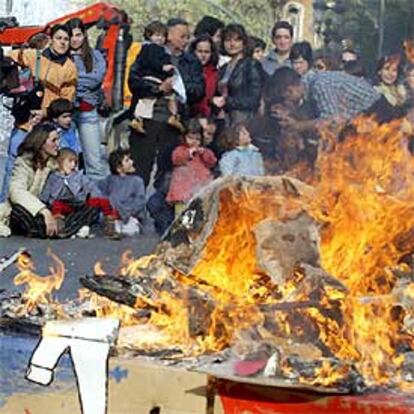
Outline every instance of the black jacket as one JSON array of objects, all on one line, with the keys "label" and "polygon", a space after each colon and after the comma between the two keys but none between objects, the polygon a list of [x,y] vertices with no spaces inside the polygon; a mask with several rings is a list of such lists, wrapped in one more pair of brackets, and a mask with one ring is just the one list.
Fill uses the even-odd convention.
[{"label": "black jacket", "polygon": [[174,75],[174,72],[166,72],[162,69],[164,65],[171,65],[171,55],[166,51],[165,47],[157,44],[152,43],[148,43],[143,45],[141,50],[134,63],[135,66],[134,69],[139,77],[151,76],[159,79],[163,81],[169,77]]},{"label": "black jacket", "polygon": [[[228,93],[226,100],[225,111],[230,112],[235,110],[242,111],[256,112],[258,110],[262,93],[263,81],[263,76],[260,62],[247,57],[238,61],[231,75],[227,85]],[[222,79],[226,71],[228,63],[221,68],[219,73],[220,79]]]},{"label": "black jacket", "polygon": [[[183,53],[179,58],[178,68],[182,77],[186,89],[187,99],[187,105],[191,105],[198,102],[204,97],[205,91],[205,87],[203,73],[203,69],[200,61],[194,56],[188,53]],[[139,75],[139,55],[131,67],[129,75],[128,84],[134,99],[151,98],[159,98],[164,94],[159,91],[159,87],[152,82],[147,81]]]}]

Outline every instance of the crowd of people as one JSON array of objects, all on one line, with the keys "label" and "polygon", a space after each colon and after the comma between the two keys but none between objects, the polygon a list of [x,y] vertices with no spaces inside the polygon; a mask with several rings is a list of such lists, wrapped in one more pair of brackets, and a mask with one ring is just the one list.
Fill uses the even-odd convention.
[{"label": "crowd of people", "polygon": [[[234,175],[256,176],[284,173],[301,164],[312,170],[319,151],[319,125],[323,122],[346,122],[361,114],[374,114],[381,123],[406,116],[414,125],[414,64],[398,53],[380,58],[374,79],[368,78],[359,52],[348,47],[338,54],[315,51],[307,41],[294,43],[292,26],[286,21],[276,22],[271,33],[272,46],[267,54],[266,41],[248,35],[243,25],[234,23],[226,25],[214,17],[204,16],[191,34],[189,24],[181,18],[172,18],[167,22],[153,21],[146,26],[141,50],[127,75],[133,97],[129,115],[129,148],[117,148],[109,154],[102,153],[102,133],[99,110],[103,102],[102,84],[106,69],[105,54],[90,46],[85,25],[78,17],[53,27],[49,34],[36,35],[29,48],[14,50],[5,58],[31,69],[37,80],[35,97],[28,108],[13,108],[14,128],[11,132],[6,170],[1,191],[0,235],[16,234],[44,238],[88,237],[91,227],[100,222],[106,235],[113,238],[140,233],[144,220],[151,216],[157,233],[162,235],[191,198],[212,181],[221,176]],[[6,86],[2,85],[2,93],[7,95]]]}]

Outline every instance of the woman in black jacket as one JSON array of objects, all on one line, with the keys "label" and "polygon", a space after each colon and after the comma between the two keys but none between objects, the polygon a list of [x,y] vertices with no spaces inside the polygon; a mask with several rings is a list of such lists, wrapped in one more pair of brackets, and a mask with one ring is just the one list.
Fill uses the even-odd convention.
[{"label": "woman in black jacket", "polygon": [[220,69],[218,88],[217,95],[212,100],[212,105],[222,112],[219,116],[224,114],[228,126],[239,122],[246,121],[254,116],[259,108],[261,97],[263,80],[260,63],[249,56],[248,36],[243,26],[238,24],[231,24],[226,26],[223,32],[223,46],[231,60]]}]

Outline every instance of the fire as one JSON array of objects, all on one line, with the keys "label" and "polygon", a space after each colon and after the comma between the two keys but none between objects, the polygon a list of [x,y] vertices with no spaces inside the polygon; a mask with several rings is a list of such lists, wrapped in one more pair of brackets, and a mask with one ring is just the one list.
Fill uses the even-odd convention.
[{"label": "fire", "polygon": [[[133,301],[128,308],[95,294],[88,293],[88,300],[98,316],[120,317],[124,325],[136,325],[138,334],[129,329],[129,339],[135,347],[149,350],[179,348],[184,355],[196,355],[220,351],[231,347],[239,342],[262,341],[278,350],[282,348],[281,343],[292,341],[306,349],[317,349],[321,356],[313,367],[311,377],[301,376],[297,379],[308,384],[333,386],[358,372],[368,385],[387,385],[400,381],[404,358],[401,349],[414,349],[414,319],[395,294],[398,274],[410,270],[405,258],[414,252],[414,158],[409,149],[409,140],[400,120],[379,126],[373,118],[359,118],[348,130],[345,139],[335,131],[324,134],[312,190],[298,195],[288,180],[280,179],[286,188],[271,192],[264,187],[234,186],[220,190],[217,218],[196,261],[187,272],[175,269],[166,251],[134,260],[130,251],[123,254],[118,274],[133,287]],[[320,226],[320,239],[315,242],[319,254],[316,274],[309,273],[305,265],[299,262],[281,279],[269,269],[264,269],[260,260],[257,228],[262,223],[282,225],[303,215]],[[29,261],[15,281],[37,280]],[[404,291],[406,302],[414,301],[414,284],[410,283]],[[49,292],[30,296],[31,307],[38,300],[46,300]],[[95,268],[96,275],[105,275],[101,264]],[[286,364],[285,372],[295,376],[293,367]],[[63,281],[55,278],[54,287]],[[290,344],[285,345],[288,354]]]},{"label": "fire", "polygon": [[[198,348],[198,352],[217,351],[232,345],[239,335],[255,326],[270,337],[262,305],[288,302],[300,279],[300,273],[282,286],[274,285],[258,268],[256,253],[256,240],[252,229],[263,219],[272,218],[282,221],[300,207],[306,208],[322,226],[320,251],[322,268],[343,283],[348,289],[347,294],[334,289],[327,289],[320,301],[320,306],[311,306],[295,313],[296,321],[282,312],[272,313],[279,335],[305,337],[309,335],[307,323],[312,325],[322,345],[338,358],[355,363],[368,384],[389,384],[397,374],[404,358],[397,351],[402,339],[401,317],[396,314],[392,291],[396,281],[395,272],[406,270],[406,265],[400,262],[403,257],[412,252],[414,244],[414,159],[409,150],[407,136],[399,121],[380,126],[372,119],[361,119],[353,125],[354,131],[341,143],[330,134],[329,151],[321,153],[318,165],[318,175],[315,180],[315,198],[304,206],[302,200],[276,195],[270,199],[268,195],[259,191],[249,193],[225,191],[221,192],[219,216],[201,258],[185,279],[189,287],[194,285],[214,299],[214,310],[209,316],[211,320],[207,331],[191,340],[188,328],[188,301],[182,296],[164,294],[160,299],[163,311],[153,312],[149,322],[161,329],[168,343],[179,343],[184,348]],[[316,375],[320,384],[334,383],[337,376],[345,375],[346,368],[337,369],[324,362]],[[336,312],[342,315],[340,319],[328,316]],[[303,295],[295,300],[306,301],[307,297]],[[298,326],[301,317],[304,322]],[[182,280],[184,276],[176,274]]]},{"label": "fire", "polygon": [[[401,258],[412,252],[414,244],[413,232],[414,224],[414,159],[408,148],[408,138],[401,127],[401,121],[395,121],[389,124],[377,125],[372,119],[368,129],[366,120],[362,118],[355,122],[355,131],[343,142],[337,143],[334,152],[322,154],[319,161],[320,180],[316,188],[317,195],[310,209],[322,224],[321,260],[323,268],[340,280],[348,287],[349,293],[343,307],[346,316],[345,335],[347,339],[337,353],[343,358],[356,356],[347,352],[348,344],[352,344],[358,353],[358,367],[368,381],[387,385],[396,373],[397,346],[400,336],[400,321],[394,316],[391,292],[396,282],[395,271],[406,266],[400,263]],[[379,301],[369,299],[380,295],[384,299]]]},{"label": "fire", "polygon": [[23,294],[24,307],[21,311],[21,314],[29,313],[40,304],[49,304],[52,300],[52,292],[59,289],[64,281],[65,271],[64,263],[49,249],[47,253],[52,259],[55,265],[49,267],[50,274],[47,276],[41,276],[35,273],[35,266],[30,256],[24,253],[21,254],[18,259],[17,265],[19,272],[14,279],[15,285],[27,284],[26,288]]}]

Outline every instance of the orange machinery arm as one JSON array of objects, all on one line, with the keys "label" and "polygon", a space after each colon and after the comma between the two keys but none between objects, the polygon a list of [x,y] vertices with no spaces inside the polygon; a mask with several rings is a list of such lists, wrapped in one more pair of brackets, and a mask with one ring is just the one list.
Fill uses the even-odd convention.
[{"label": "orange machinery arm", "polygon": [[22,45],[28,42],[32,36],[39,33],[48,31],[54,25],[64,23],[73,18],[80,18],[87,27],[95,25],[100,25],[107,29],[102,44],[103,49],[107,50],[107,71],[103,83],[103,87],[105,94],[107,103],[112,107],[112,88],[115,76],[115,58],[117,42],[121,30],[130,24],[127,14],[115,6],[107,3],[101,2],[56,19],[48,23],[44,26],[30,26],[7,28],[0,33],[0,45],[7,46],[15,46]]}]

